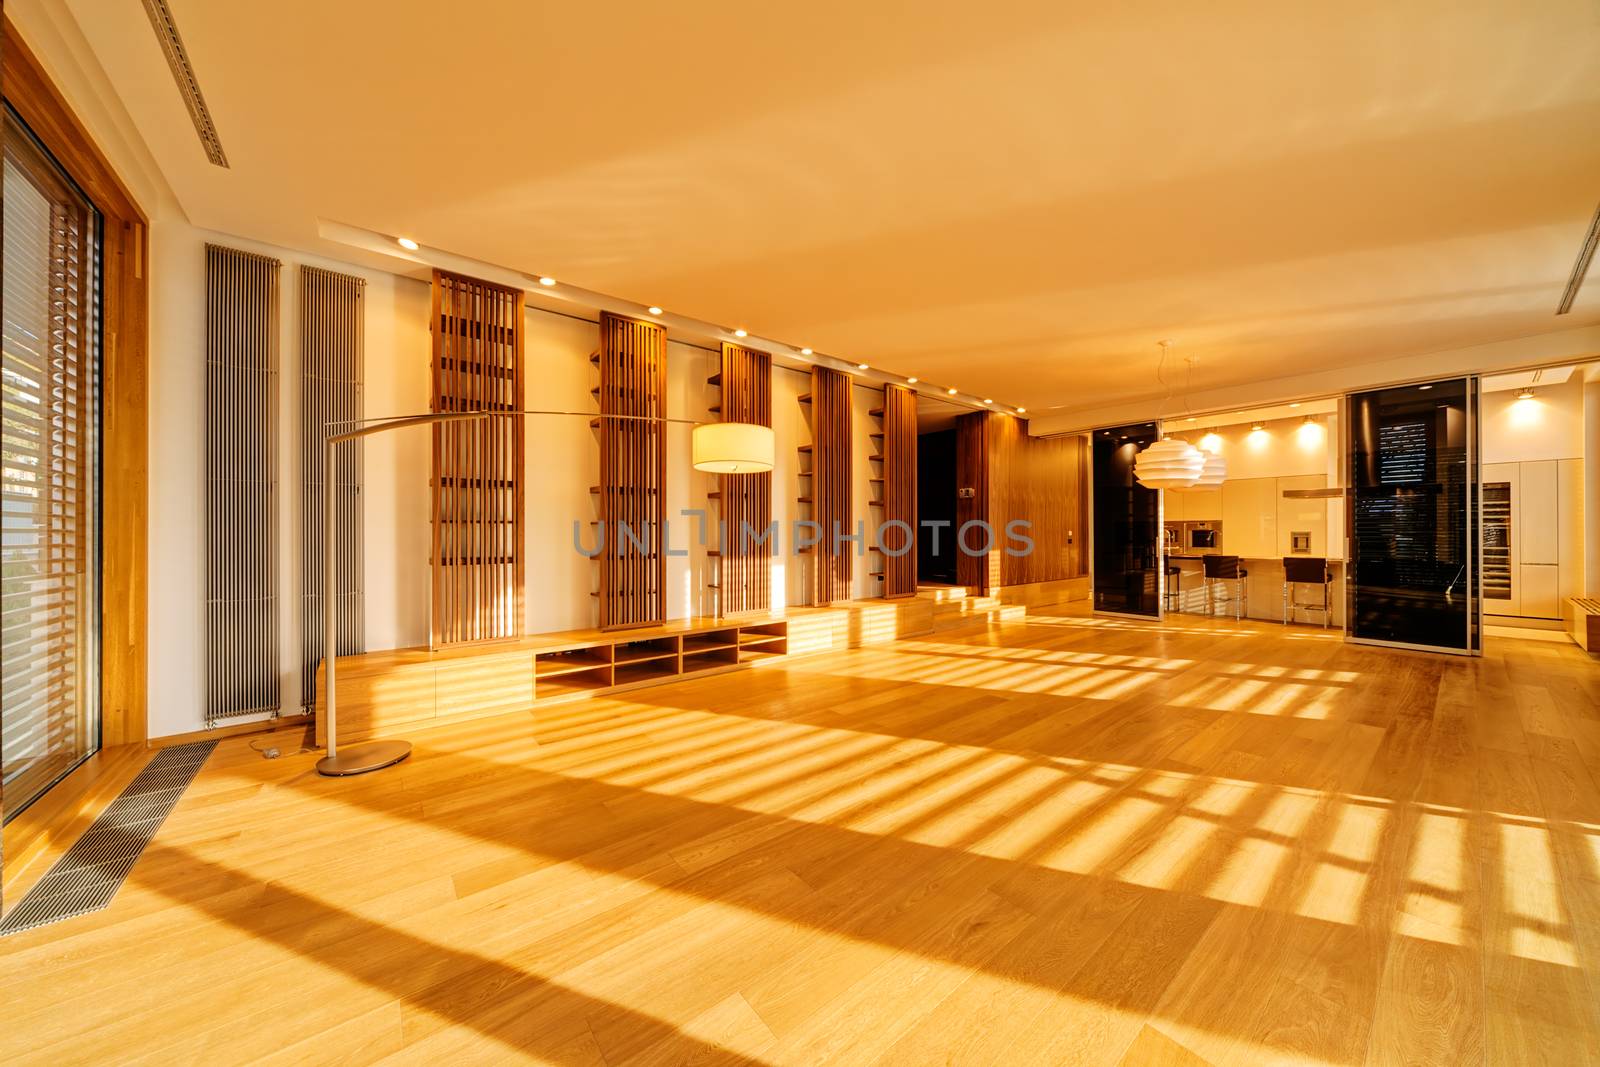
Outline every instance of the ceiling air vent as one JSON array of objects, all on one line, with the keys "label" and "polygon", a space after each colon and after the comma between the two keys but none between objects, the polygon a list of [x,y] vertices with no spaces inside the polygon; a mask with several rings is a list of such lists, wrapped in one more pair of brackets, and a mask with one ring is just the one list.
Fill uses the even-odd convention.
[{"label": "ceiling air vent", "polygon": [[1556,313],[1562,316],[1570,311],[1584,280],[1600,240],[1600,207],[1597,207],[1586,234]]},{"label": "ceiling air vent", "polygon": [[197,79],[166,0],[142,0],[178,87],[192,118],[198,136],[211,163],[225,169],[229,166],[214,123],[206,104]]}]

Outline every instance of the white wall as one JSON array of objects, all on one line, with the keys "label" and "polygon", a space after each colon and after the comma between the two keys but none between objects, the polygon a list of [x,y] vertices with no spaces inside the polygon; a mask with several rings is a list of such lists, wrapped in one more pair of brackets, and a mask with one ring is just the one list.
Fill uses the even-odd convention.
[{"label": "white wall", "polygon": [[1304,428],[1304,419],[1298,417],[1266,421],[1261,431],[1253,431],[1249,425],[1241,424],[1207,427],[1203,421],[1192,426],[1168,424],[1166,432],[1199,446],[1208,433],[1214,433],[1220,442],[1219,453],[1227,460],[1227,479],[1272,478],[1329,474],[1329,457],[1336,445],[1336,415],[1326,413],[1311,416],[1310,428]]},{"label": "white wall", "polygon": [[[422,282],[191,227],[181,221],[161,221],[151,228],[151,316],[150,737],[160,737],[204,728],[204,245],[209,241],[281,259],[279,407],[280,687],[283,714],[300,711],[301,477],[299,402],[298,267],[304,263],[366,278],[365,409],[368,417],[426,412],[430,396],[429,286]],[[598,479],[597,437],[582,415],[530,417],[526,424],[526,620],[529,633],[588,627],[596,623],[595,580],[598,563],[579,554],[572,541],[575,519],[585,545],[592,545],[595,508],[589,489]],[[364,572],[368,650],[424,645],[428,639],[430,431],[414,428],[366,441]],[[588,358],[599,342],[596,322],[530,309],[525,323],[526,403],[532,409],[591,413],[597,374]],[[716,479],[690,466],[690,426],[668,428],[668,510],[674,554],[667,559],[666,613],[673,618],[713,612],[710,566],[695,521],[679,514],[686,508],[705,508]],[[798,396],[809,389],[808,374],[773,368],[774,420],[777,445],[772,514],[782,525],[782,553],[774,564],[773,607],[808,602],[807,573],[791,553],[787,527],[802,492],[796,446],[811,436]],[[718,390],[705,381],[717,368],[718,356],[699,345],[669,340],[668,413],[673,418],[707,419]],[[862,516],[865,509],[870,392],[858,389],[857,448]],[[858,595],[875,595],[869,580],[858,576]]]},{"label": "white wall", "polygon": [[1517,401],[1515,389],[1483,393],[1481,409],[1482,463],[1493,463],[1582,458],[1584,454],[1584,416],[1583,383],[1577,375],[1572,380],[1561,385],[1536,387],[1533,398]]},{"label": "white wall", "polygon": [[[215,242],[281,259],[279,402],[280,690],[284,712],[299,710],[301,456],[299,426],[298,264],[309,264],[366,278],[366,409],[369,415],[426,411],[429,398],[428,285],[387,274],[196,229],[179,220],[151,223],[150,348],[149,733],[152,738],[203,728],[204,638],[205,487],[204,332],[205,243]],[[368,647],[398,647],[426,636],[429,441],[421,433],[372,441],[366,452],[366,583]]]}]

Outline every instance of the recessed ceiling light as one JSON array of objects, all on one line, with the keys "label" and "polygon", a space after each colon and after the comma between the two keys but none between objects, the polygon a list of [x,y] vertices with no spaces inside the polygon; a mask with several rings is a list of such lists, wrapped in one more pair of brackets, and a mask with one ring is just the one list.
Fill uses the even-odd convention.
[{"label": "recessed ceiling light", "polygon": [[1419,390],[1424,391],[1432,389],[1434,387],[1430,384],[1429,384],[1419,386]]},{"label": "recessed ceiling light", "polygon": [[955,388],[947,388],[947,395],[956,395],[957,391]]},{"label": "recessed ceiling light", "polygon": [[865,363],[857,363],[857,369],[864,371],[869,369],[869,365]]},{"label": "recessed ceiling light", "polygon": [[1516,400],[1530,400],[1534,398],[1535,394],[1533,388],[1523,388],[1516,393]]},{"label": "recessed ceiling light", "polygon": [[747,331],[741,328],[734,330],[734,335],[739,338],[744,338],[748,336]]},{"label": "recessed ceiling light", "polygon": [[1196,417],[1191,416],[1186,419],[1187,422],[1192,423],[1197,421]]},{"label": "recessed ceiling light", "polygon": [[908,384],[916,384],[919,380],[917,376],[912,376],[907,378]]},{"label": "recessed ceiling light", "polygon": [[993,403],[992,398],[985,398],[982,402],[986,405]]},{"label": "recessed ceiling light", "polygon": [[410,251],[417,251],[419,247],[417,242],[407,237],[398,237],[397,242],[401,247]]},{"label": "recessed ceiling light", "polygon": [[813,354],[813,350],[809,347],[805,347],[800,350],[802,355],[809,356]]},{"label": "recessed ceiling light", "polygon": [[647,310],[650,315],[654,316],[658,316],[663,313],[663,309],[657,306],[650,306]]},{"label": "recessed ceiling light", "polygon": [[556,285],[556,281],[554,278],[546,276],[541,276],[538,280],[540,285],[548,287]]},{"label": "recessed ceiling light", "polygon": [[1251,428],[1252,432],[1261,432],[1265,429],[1263,423],[1257,422],[1252,424]]},{"label": "recessed ceiling light", "polygon": [[1291,409],[1299,408],[1302,405],[1298,402],[1293,402],[1288,405]]},{"label": "recessed ceiling light", "polygon": [[1017,414],[1021,414],[1026,412],[1026,408],[1020,406],[1016,408]]}]

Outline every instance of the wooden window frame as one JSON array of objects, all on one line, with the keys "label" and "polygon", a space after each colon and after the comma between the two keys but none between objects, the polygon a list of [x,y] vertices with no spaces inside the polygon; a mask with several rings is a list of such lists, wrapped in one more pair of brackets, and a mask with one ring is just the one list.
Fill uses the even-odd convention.
[{"label": "wooden window frame", "polygon": [[[148,219],[8,17],[0,21],[0,94],[88,197],[102,216],[101,360],[101,751],[147,742],[148,486]],[[60,805],[35,804],[5,829],[5,851],[14,861],[28,856],[50,832],[47,813]],[[72,793],[75,779],[93,779],[94,767],[85,764],[53,789],[52,793]]]}]

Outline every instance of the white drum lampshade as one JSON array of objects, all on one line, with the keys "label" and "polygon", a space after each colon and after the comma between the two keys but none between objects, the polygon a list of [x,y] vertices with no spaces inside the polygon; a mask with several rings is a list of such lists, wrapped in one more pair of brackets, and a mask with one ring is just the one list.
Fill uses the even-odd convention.
[{"label": "white drum lampshade", "polygon": [[1193,486],[1201,477],[1205,464],[1205,454],[1186,441],[1165,437],[1140,452],[1135,458],[1134,475],[1140,484],[1150,489],[1181,489]]},{"label": "white drum lampshade", "polygon": [[772,471],[775,459],[775,437],[771,427],[757,424],[734,422],[698,424],[692,429],[692,463],[696,470],[724,474],[758,473]]}]

